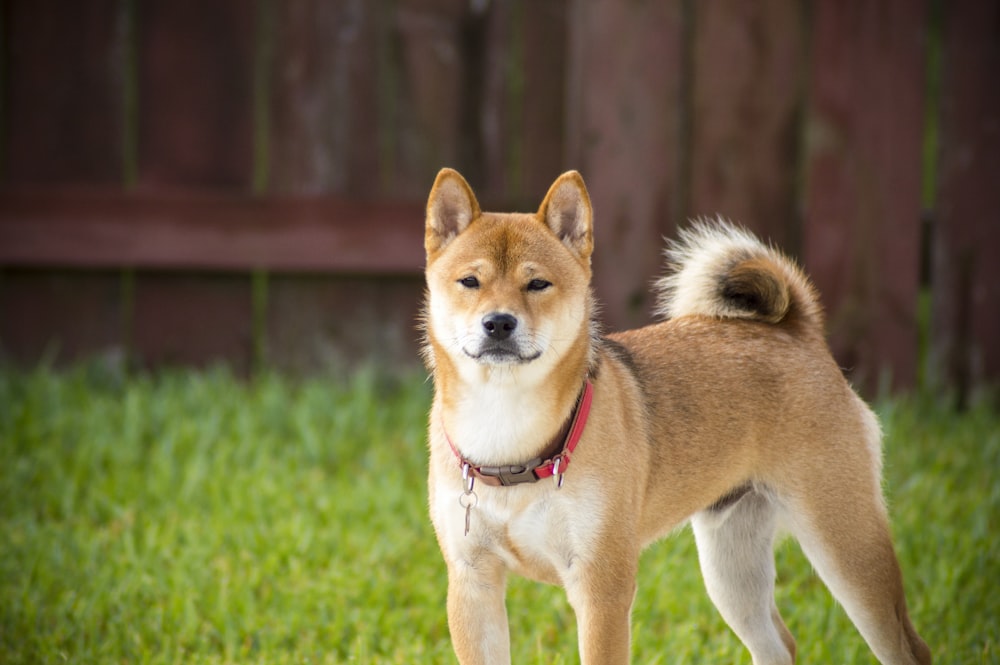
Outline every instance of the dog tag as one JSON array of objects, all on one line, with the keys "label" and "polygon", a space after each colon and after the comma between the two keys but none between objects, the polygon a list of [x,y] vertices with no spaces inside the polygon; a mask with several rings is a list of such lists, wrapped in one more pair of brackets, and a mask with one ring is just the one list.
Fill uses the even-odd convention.
[{"label": "dog tag", "polygon": [[468,535],[470,529],[471,515],[471,510],[478,502],[478,496],[471,489],[462,493],[459,498],[459,503],[465,510],[465,524],[464,535]]}]

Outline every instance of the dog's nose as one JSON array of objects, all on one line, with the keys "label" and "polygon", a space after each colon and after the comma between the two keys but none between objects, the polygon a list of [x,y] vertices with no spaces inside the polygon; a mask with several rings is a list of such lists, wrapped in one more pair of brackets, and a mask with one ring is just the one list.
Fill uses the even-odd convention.
[{"label": "dog's nose", "polygon": [[517,326],[517,319],[513,316],[509,314],[499,313],[492,313],[487,315],[483,318],[482,323],[488,337],[497,340],[506,340],[513,332]]}]

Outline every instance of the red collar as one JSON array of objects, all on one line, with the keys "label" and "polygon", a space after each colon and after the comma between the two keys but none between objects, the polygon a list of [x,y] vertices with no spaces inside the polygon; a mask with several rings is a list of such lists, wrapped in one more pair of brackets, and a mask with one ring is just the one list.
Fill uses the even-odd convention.
[{"label": "red collar", "polygon": [[593,393],[592,383],[587,380],[574,408],[568,426],[559,433],[547,449],[550,450],[560,443],[556,454],[547,458],[537,457],[523,464],[500,466],[476,466],[463,456],[445,432],[445,437],[457,459],[464,475],[469,475],[490,486],[508,486],[537,481],[543,478],[557,476],[558,486],[562,485],[562,477],[570,463],[571,457],[583,434],[589,415]]}]

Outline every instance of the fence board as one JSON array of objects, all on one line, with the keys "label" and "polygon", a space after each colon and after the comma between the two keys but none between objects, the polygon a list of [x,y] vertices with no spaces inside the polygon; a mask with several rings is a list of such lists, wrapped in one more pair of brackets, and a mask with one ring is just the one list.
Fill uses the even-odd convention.
[{"label": "fence board", "polygon": [[568,39],[568,0],[537,0],[533,2],[524,2],[525,8],[521,15],[524,47],[523,92],[517,121],[521,131],[521,163],[518,168],[515,189],[508,189],[508,197],[525,200],[531,210],[538,205],[551,184],[562,171],[574,165],[566,165],[564,128],[567,109],[565,101]]},{"label": "fence board", "polygon": [[123,55],[125,36],[119,0],[107,0],[67,3],[56,0],[10,0],[4,4],[3,46],[6,71],[3,75],[3,175],[5,181],[43,183],[70,180],[93,183],[121,182],[122,176]]},{"label": "fence board", "polygon": [[481,77],[484,81],[478,104],[475,130],[482,144],[482,199],[510,208],[529,211],[537,207],[550,185],[565,168],[564,133],[567,53],[567,0],[543,0],[534,2],[508,1],[490,3],[481,47],[484,51]]},{"label": "fence board", "polygon": [[388,61],[380,71],[380,103],[389,107],[383,111],[379,133],[383,148],[384,169],[391,168],[392,176],[389,186],[394,195],[423,201],[438,170],[444,165],[456,166],[462,140],[462,117],[467,67],[464,38],[469,18],[468,3],[461,0],[399,0],[390,16],[384,19],[388,24],[388,55],[381,58]]},{"label": "fence board", "polygon": [[127,343],[125,337],[126,325],[119,273],[115,271],[82,272],[63,270],[11,269],[0,270],[0,353],[22,365],[32,365],[44,359],[52,361],[59,365],[79,358],[102,354],[122,355]]},{"label": "fence board", "polygon": [[954,0],[944,4],[943,64],[940,112],[941,116],[938,208],[933,269],[933,356],[946,384],[957,389],[963,404],[971,389],[986,382],[1000,382],[1000,262],[997,257],[1000,240],[1000,86],[996,81],[1000,66],[1000,3],[972,0]]},{"label": "fence board", "polygon": [[803,233],[805,262],[824,298],[834,354],[856,382],[871,393],[887,373],[894,387],[910,386],[915,378],[921,167],[925,71],[925,6],[905,0],[881,0],[864,3],[842,3],[837,0],[822,0],[814,4],[814,16],[807,156],[806,214]]},{"label": "fence board", "polygon": [[204,367],[213,363],[224,362],[240,374],[246,374],[252,369],[254,357],[253,309],[250,277],[244,276],[140,272],[135,275],[132,339],[132,350],[140,364],[147,367],[180,366]]},{"label": "fence board", "polygon": [[565,119],[567,162],[581,170],[588,184],[595,209],[595,284],[605,321],[614,328],[644,323],[649,304],[648,287],[651,277],[660,270],[660,236],[673,234],[677,219],[679,169],[682,29],[681,3],[607,3],[577,0],[569,9],[569,77]]},{"label": "fence board", "polygon": [[738,0],[715,0],[693,3],[694,48],[691,112],[691,166],[688,216],[722,216],[744,224],[791,253],[798,253],[799,215],[797,193],[800,153],[800,127],[804,88],[805,22],[801,0],[776,0],[764,3],[749,3]]},{"label": "fence board", "polygon": [[112,268],[121,267],[240,271],[259,269],[290,271],[336,271],[369,274],[419,274],[423,264],[421,204],[375,203],[337,199],[288,199],[199,194],[124,195],[113,191],[58,191],[43,189],[5,192],[0,198],[0,265]]},{"label": "fence board", "polygon": [[319,371],[348,371],[365,362],[391,368],[413,367],[419,364],[416,319],[423,293],[423,280],[418,276],[373,279],[344,276],[319,275],[305,276],[274,275],[269,278],[266,324],[267,362],[271,366],[296,373],[315,373]]},{"label": "fence board", "polygon": [[144,0],[138,3],[138,72],[140,81],[138,131],[138,181],[145,186],[198,187],[223,188],[248,191],[251,187],[254,164],[253,138],[254,134],[253,109],[255,4],[237,0]]},{"label": "fence board", "polygon": [[[280,2],[273,4],[273,56],[270,66],[270,130],[269,151],[270,191],[283,194],[320,194],[353,191],[368,193],[377,189],[377,112],[374,32],[371,6],[345,0],[304,0],[290,3]],[[357,143],[367,143],[368,153],[359,151]]]}]

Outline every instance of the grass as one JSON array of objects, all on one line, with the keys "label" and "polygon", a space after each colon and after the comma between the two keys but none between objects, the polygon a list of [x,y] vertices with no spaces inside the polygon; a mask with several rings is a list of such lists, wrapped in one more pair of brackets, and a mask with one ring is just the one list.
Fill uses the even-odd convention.
[{"label": "grass", "polygon": [[[444,610],[446,575],[426,513],[424,421],[431,390],[421,377],[390,380],[365,371],[347,379],[294,381],[269,374],[241,383],[222,370],[127,377],[92,366],[61,373],[0,371],[0,663],[453,663]],[[885,403],[887,487],[914,620],[942,663],[997,663],[1000,560],[997,536],[1000,501],[1000,418],[984,406],[960,417],[930,402]],[[639,592],[633,613],[634,663],[749,663],[749,657],[712,608],[703,590],[689,531],[652,547],[643,557]],[[779,605],[799,643],[802,663],[873,663],[861,639],[790,542],[778,548]],[[577,663],[575,621],[561,591],[515,578],[507,594],[516,663]]]}]

